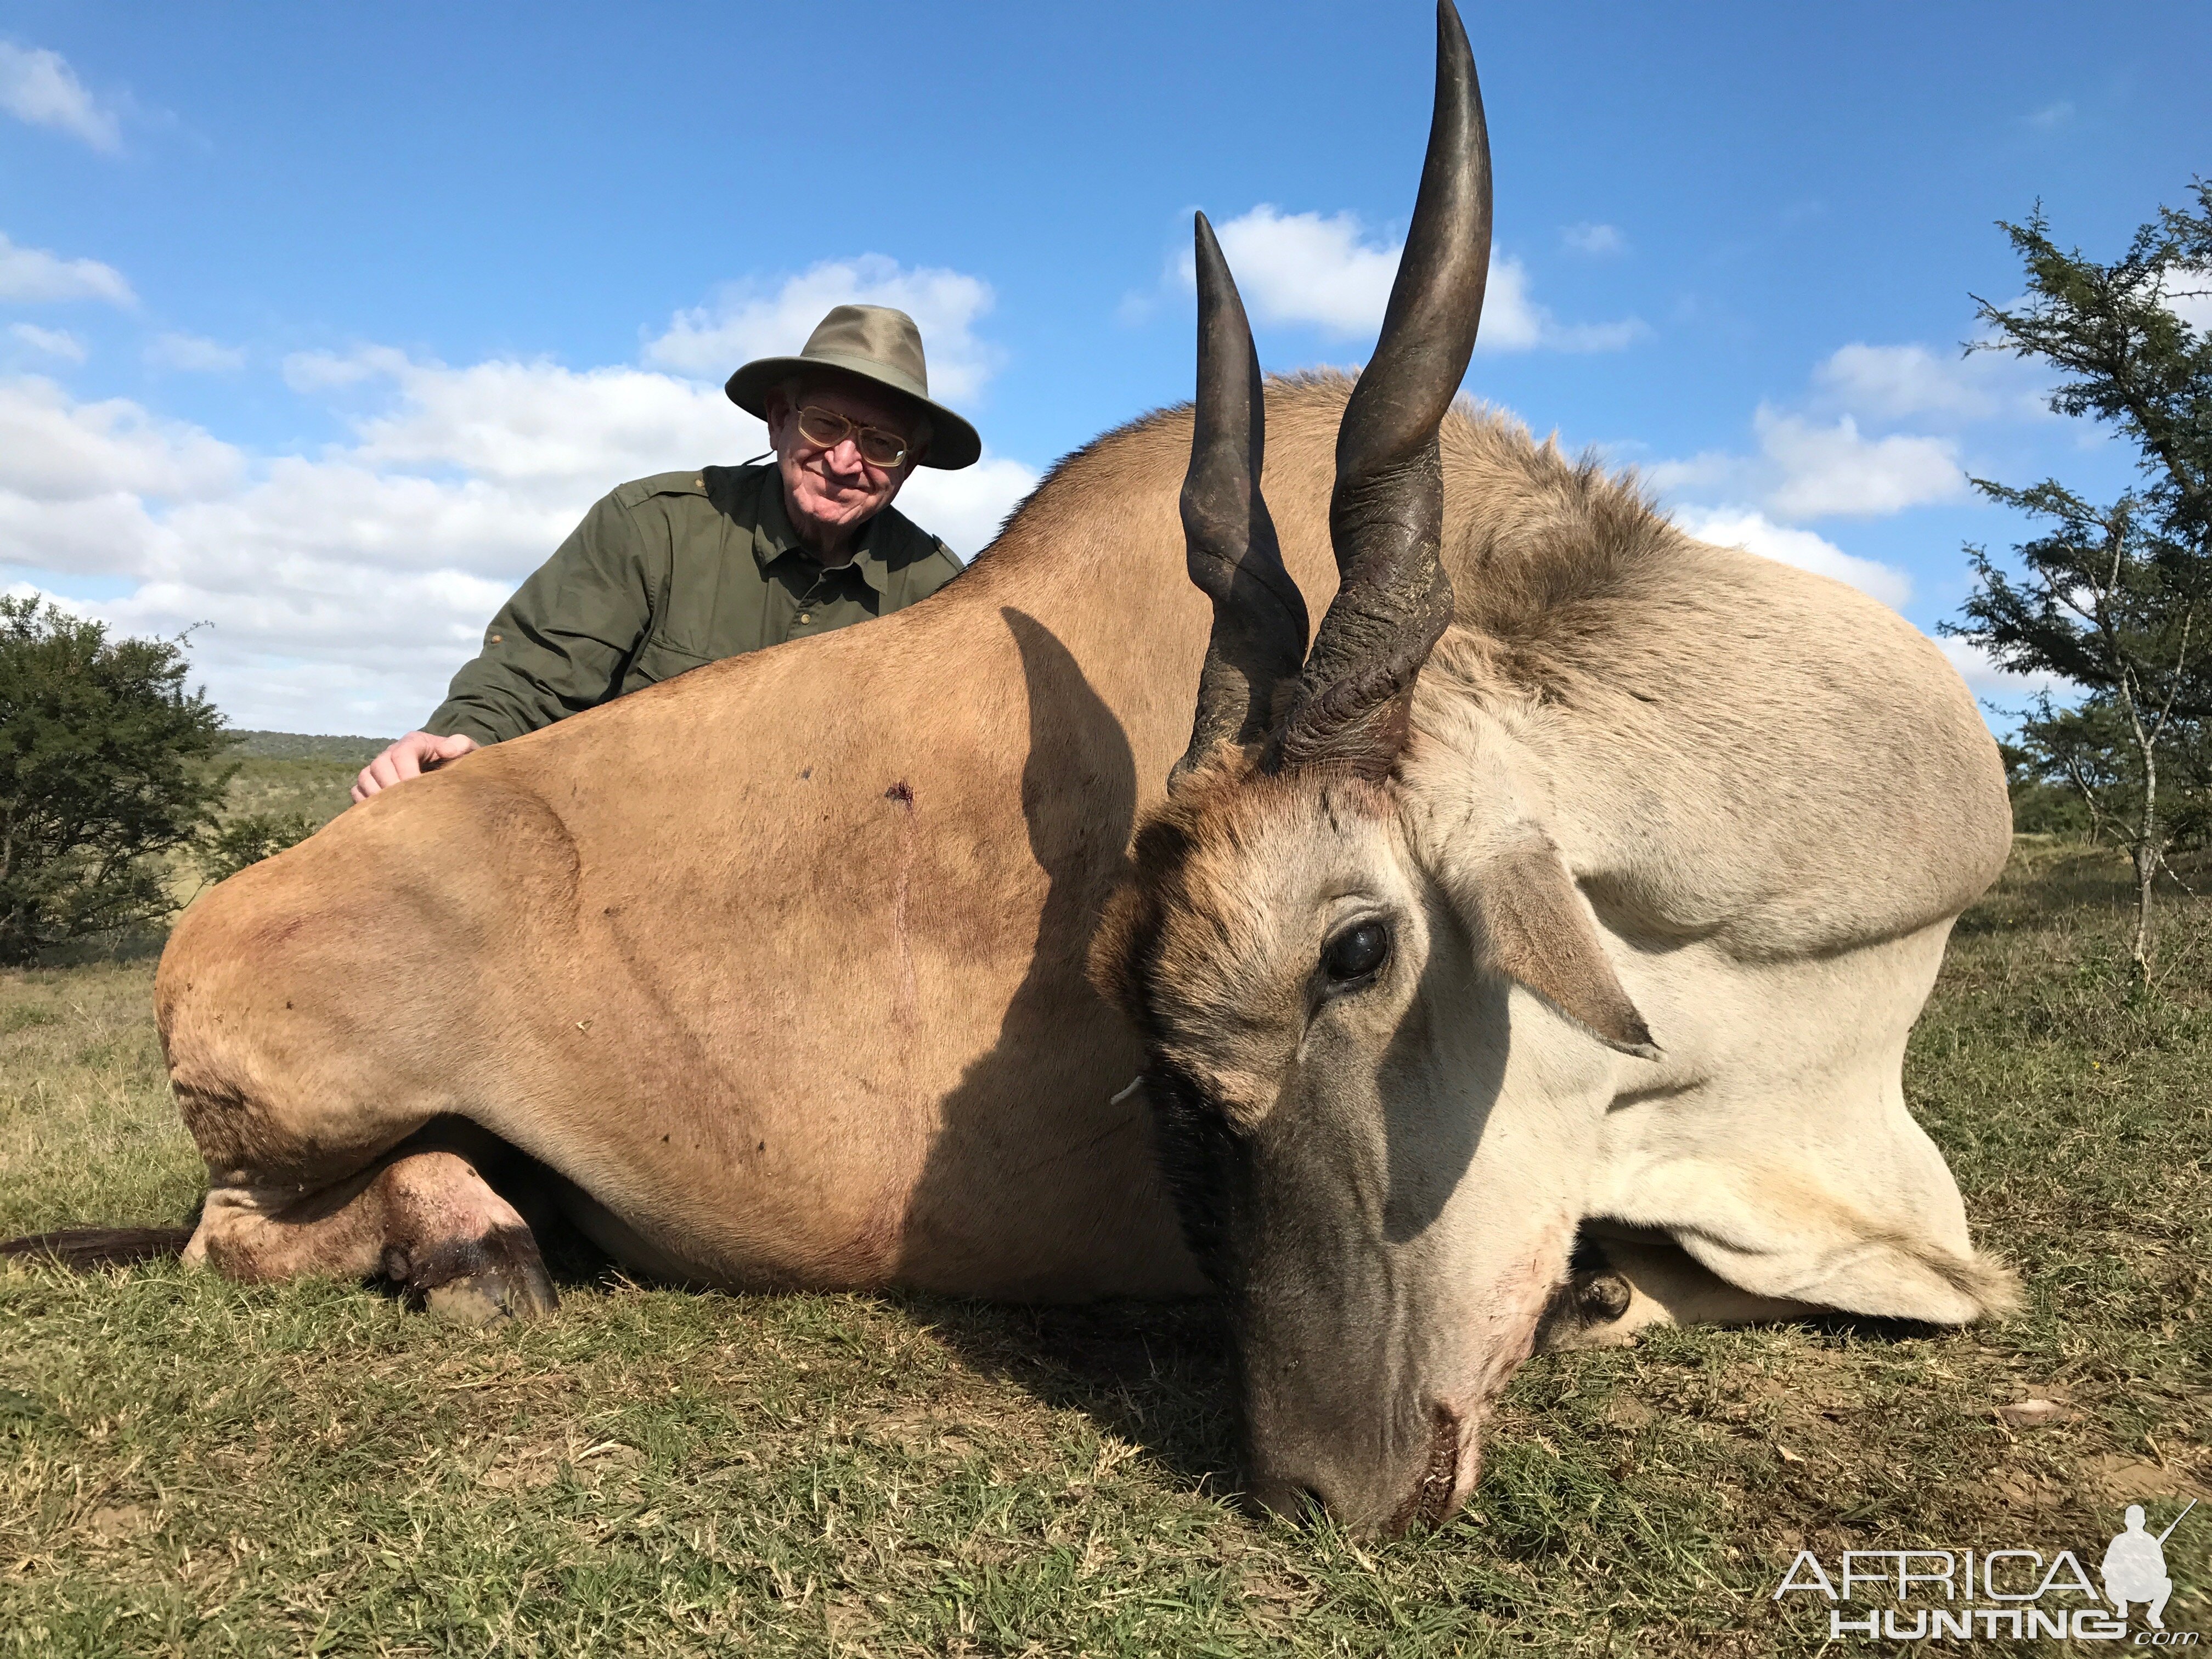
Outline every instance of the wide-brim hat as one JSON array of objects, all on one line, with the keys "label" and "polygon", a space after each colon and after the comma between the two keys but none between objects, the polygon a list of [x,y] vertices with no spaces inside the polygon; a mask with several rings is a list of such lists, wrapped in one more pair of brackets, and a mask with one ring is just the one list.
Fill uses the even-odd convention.
[{"label": "wide-brim hat", "polygon": [[928,416],[933,431],[921,465],[947,470],[963,469],[980,459],[981,441],[975,428],[963,417],[929,398],[925,355],[918,327],[908,314],[891,307],[848,304],[833,307],[814,331],[798,356],[763,358],[744,364],[726,383],[727,396],[743,410],[765,419],[767,393],[791,377],[813,370],[832,369],[860,378],[918,404]]}]

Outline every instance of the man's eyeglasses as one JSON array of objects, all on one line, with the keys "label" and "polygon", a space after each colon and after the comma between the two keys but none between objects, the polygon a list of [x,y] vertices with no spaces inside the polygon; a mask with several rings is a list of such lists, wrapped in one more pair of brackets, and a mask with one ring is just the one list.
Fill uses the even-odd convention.
[{"label": "man's eyeglasses", "polygon": [[908,441],[900,433],[858,422],[829,410],[810,405],[800,408],[797,416],[800,435],[811,445],[823,450],[834,449],[851,435],[863,460],[873,466],[886,470],[896,468],[905,459],[908,450]]}]

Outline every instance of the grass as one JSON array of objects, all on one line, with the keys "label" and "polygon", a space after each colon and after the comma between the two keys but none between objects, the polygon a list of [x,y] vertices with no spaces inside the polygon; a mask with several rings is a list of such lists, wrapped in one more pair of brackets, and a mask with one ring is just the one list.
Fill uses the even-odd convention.
[{"label": "grass", "polygon": [[[557,1318],[483,1334],[453,1330],[349,1285],[241,1288],[164,1264],[76,1279],[42,1264],[0,1266],[0,1654],[1378,1653],[1810,1654],[1826,1644],[1826,1601],[1771,1596],[1796,1552],[1913,1547],[2072,1548],[2093,1572],[2125,1501],[2145,1502],[2154,1529],[2212,1484],[2212,986],[2202,963],[2212,903],[2168,907],[2168,975],[2148,994],[2124,988],[2121,869],[2078,849],[2024,845],[2000,887],[1966,917],[1909,1060],[1907,1091],[1957,1172],[1979,1237],[2022,1268],[2029,1305],[2016,1320],[1965,1334],[1797,1327],[1660,1332],[1632,1351],[1544,1358],[1518,1374],[1493,1426],[1487,1478],[1468,1514],[1432,1535],[1380,1545],[1245,1519],[1227,1499],[1234,1457],[1219,1334],[1203,1305],[1037,1312],[917,1299],[673,1293],[573,1265]],[[201,1175],[167,1102],[146,1003],[150,963],[125,958],[0,976],[0,1233],[84,1222],[174,1222],[191,1207]],[[2212,1624],[2211,1503],[2168,1540],[2175,1630]],[[1994,1408],[2033,1395],[2065,1407],[2048,1426],[2011,1427]]]},{"label": "grass", "polygon": [[318,823],[328,822],[349,805],[351,786],[359,770],[386,746],[386,739],[319,736],[252,731],[235,733],[236,740],[222,761],[236,768],[221,814],[225,822],[249,815],[303,815]]},{"label": "grass", "polygon": [[233,758],[338,763],[351,771],[369,762],[388,744],[388,738],[348,736],[328,736],[247,730],[234,732],[235,741],[228,752]]},{"label": "grass", "polygon": [[228,790],[222,815],[226,820],[245,815],[303,813],[325,822],[349,805],[351,784],[364,762],[325,757],[281,757],[234,753],[230,758],[239,768]]}]

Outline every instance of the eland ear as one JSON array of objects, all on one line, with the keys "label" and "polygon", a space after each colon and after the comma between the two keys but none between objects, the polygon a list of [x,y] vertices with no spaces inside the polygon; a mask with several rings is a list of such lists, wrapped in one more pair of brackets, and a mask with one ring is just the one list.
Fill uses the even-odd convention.
[{"label": "eland ear", "polygon": [[1516,981],[1607,1046],[1640,1058],[1656,1059],[1661,1054],[1644,1021],[1605,955],[1597,928],[1558,848],[1541,831],[1529,825],[1485,857],[1449,863],[1439,873],[1442,884],[1471,933],[1479,966]]}]

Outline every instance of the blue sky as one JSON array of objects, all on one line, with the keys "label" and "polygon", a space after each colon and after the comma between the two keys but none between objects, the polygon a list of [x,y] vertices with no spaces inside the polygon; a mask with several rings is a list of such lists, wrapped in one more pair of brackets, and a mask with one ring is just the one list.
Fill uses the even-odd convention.
[{"label": "blue sky", "polygon": [[[1189,391],[1191,299],[1178,270],[1193,206],[1221,226],[1272,368],[1364,358],[1409,208],[1428,116],[1433,25],[1420,3],[823,8],[0,4],[0,588],[38,587],[139,632],[206,622],[193,652],[211,691],[240,724],[392,733],[427,714],[492,609],[599,495],[629,476],[750,455],[757,431],[720,398],[719,380],[746,355],[794,348],[820,310],[846,296],[904,303],[924,321],[936,384],[982,428],[985,465],[917,482],[902,504],[967,552],[1051,459],[1106,427]],[[2212,162],[2212,10],[2189,6],[1762,6],[1468,9],[1495,147],[1498,264],[1468,390],[1647,474],[1693,531],[1847,575],[1931,627],[1966,591],[1962,540],[2009,544],[2019,527],[1966,494],[1965,474],[2120,487],[2129,455],[2039,410],[2033,372],[1990,356],[1960,362],[1976,295],[2010,299],[2021,276],[1995,222],[2044,204],[2059,236],[2102,257]]]}]

